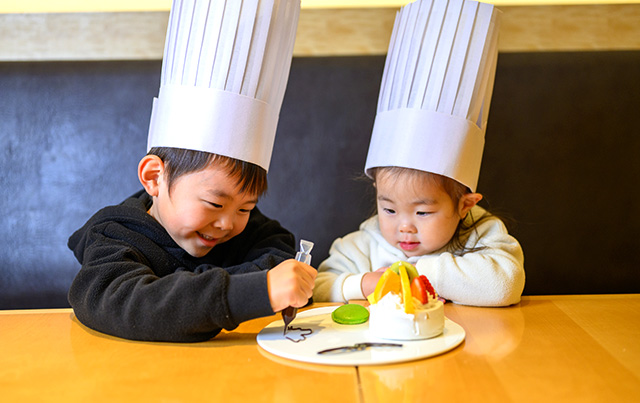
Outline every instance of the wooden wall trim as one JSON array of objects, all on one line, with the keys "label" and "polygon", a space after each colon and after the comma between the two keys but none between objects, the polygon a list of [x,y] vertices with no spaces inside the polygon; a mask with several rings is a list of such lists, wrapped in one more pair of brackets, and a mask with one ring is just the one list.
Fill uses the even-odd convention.
[{"label": "wooden wall trim", "polygon": [[[168,16],[168,11],[149,12],[13,14],[0,14],[0,61],[143,60],[160,60],[162,55]],[[612,5],[507,6],[499,6],[503,13],[500,43],[500,52],[640,50],[640,3]],[[294,52],[297,57],[314,56],[385,55],[397,8],[307,9],[302,10]]]}]

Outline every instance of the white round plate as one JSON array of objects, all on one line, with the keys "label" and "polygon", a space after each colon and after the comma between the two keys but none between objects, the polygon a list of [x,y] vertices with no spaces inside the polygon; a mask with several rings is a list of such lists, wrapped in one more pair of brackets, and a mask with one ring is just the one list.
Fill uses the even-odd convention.
[{"label": "white round plate", "polygon": [[[282,320],[275,321],[266,326],[257,336],[257,341],[260,347],[272,354],[289,359],[316,364],[345,365],[351,366],[362,365],[373,365],[395,363],[431,357],[448,351],[459,345],[465,339],[465,331],[461,326],[445,317],[445,326],[443,334],[430,339],[407,341],[386,340],[373,337],[369,335],[368,322],[358,325],[343,325],[335,323],[331,318],[331,313],[338,306],[331,306],[308,310],[299,313],[291,324],[294,328],[311,329],[311,334],[307,331],[290,330],[285,337],[283,334],[284,324]],[[318,354],[319,351],[331,348],[351,345],[364,342],[402,343],[402,347],[374,347],[359,351],[334,353],[330,354]]]}]

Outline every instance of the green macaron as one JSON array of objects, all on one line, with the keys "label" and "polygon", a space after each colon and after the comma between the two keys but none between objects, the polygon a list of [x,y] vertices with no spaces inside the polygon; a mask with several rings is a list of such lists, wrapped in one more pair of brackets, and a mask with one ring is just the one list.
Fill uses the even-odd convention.
[{"label": "green macaron", "polygon": [[369,312],[366,308],[361,305],[355,304],[347,304],[339,307],[332,312],[332,320],[337,323],[341,324],[350,325],[360,324],[366,322],[369,317]]}]

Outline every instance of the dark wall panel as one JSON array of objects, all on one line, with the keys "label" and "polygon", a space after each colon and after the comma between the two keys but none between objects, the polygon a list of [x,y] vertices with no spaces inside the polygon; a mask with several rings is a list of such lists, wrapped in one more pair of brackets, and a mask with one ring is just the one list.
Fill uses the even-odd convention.
[{"label": "dark wall panel", "polygon": [[[527,283],[524,294],[640,292],[639,224],[640,132],[635,122],[640,106],[640,52],[500,54],[479,188],[486,198],[484,205],[505,216],[525,250]],[[0,63],[0,218],[0,308],[52,307],[67,306],[66,291],[79,266],[66,246],[67,237],[100,207],[118,202],[140,188],[136,175],[137,162],[144,153],[152,99],[158,92],[160,62],[95,62],[87,63]],[[315,241],[314,265],[323,260],[333,239],[355,229],[373,208],[371,186],[361,178],[376,106],[384,57],[295,58],[281,116],[269,178],[270,190],[259,206],[294,232],[298,237]]]},{"label": "dark wall panel", "polygon": [[637,231],[640,227],[640,129],[636,121],[640,108],[640,52],[506,54],[500,56],[490,115],[480,186],[494,208],[510,212],[517,222],[513,232],[524,246],[527,281],[525,293],[540,294],[581,293],[640,292],[640,235]]}]

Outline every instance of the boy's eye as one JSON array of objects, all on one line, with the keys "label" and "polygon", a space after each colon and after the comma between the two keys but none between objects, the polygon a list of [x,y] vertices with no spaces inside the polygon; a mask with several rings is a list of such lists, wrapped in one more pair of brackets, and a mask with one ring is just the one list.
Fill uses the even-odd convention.
[{"label": "boy's eye", "polygon": [[395,214],[395,210],[388,208],[383,208],[383,211],[388,214]]},{"label": "boy's eye", "polygon": [[207,201],[206,203],[215,208],[222,208],[223,206],[219,204],[213,202]]},{"label": "boy's eye", "polygon": [[433,213],[430,212],[420,211],[416,213],[419,216],[427,216]]},{"label": "boy's eye", "polygon": [[245,214],[247,214],[251,212],[253,210],[251,209],[240,209],[240,211],[239,209],[240,213]]}]

